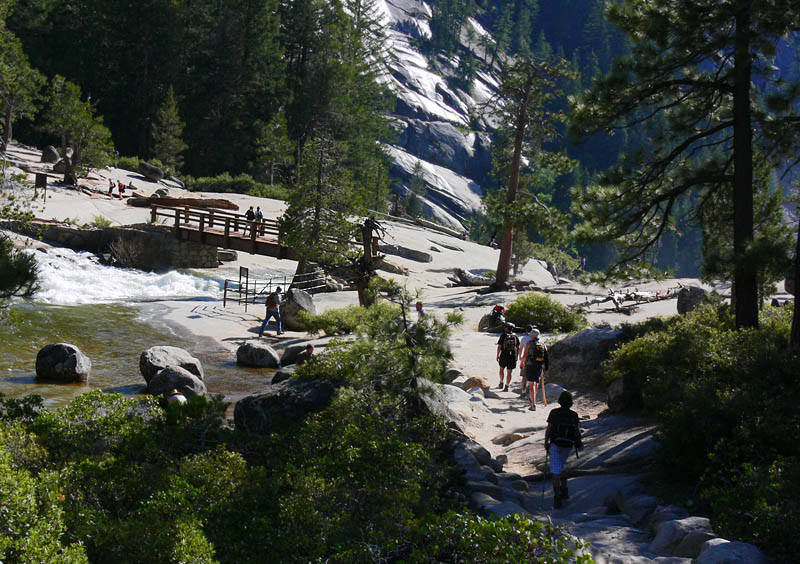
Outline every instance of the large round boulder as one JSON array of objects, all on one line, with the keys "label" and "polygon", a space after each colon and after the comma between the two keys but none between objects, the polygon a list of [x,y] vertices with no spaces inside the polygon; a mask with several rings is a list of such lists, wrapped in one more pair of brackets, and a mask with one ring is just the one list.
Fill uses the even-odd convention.
[{"label": "large round boulder", "polygon": [[311,294],[303,290],[292,288],[287,291],[285,302],[280,305],[282,323],[284,328],[295,331],[303,331],[306,327],[298,318],[299,311],[305,311],[313,315],[317,313]]},{"label": "large round boulder", "polygon": [[622,377],[615,380],[609,385],[607,392],[607,403],[609,411],[613,413],[617,413],[629,410],[635,410],[642,407],[643,401],[640,383],[635,376],[627,374]]},{"label": "large round boulder", "polygon": [[164,172],[158,166],[148,163],[144,161],[140,161],[138,167],[138,172],[144,176],[144,177],[153,182],[159,182],[164,176]]},{"label": "large round boulder", "polygon": [[499,333],[503,331],[503,323],[499,321],[497,317],[492,317],[491,314],[486,314],[479,320],[478,327],[478,331],[481,332]]},{"label": "large round boulder", "polygon": [[677,303],[677,310],[679,314],[685,314],[695,309],[705,301],[707,292],[702,288],[694,286],[689,286],[681,289],[678,294]]},{"label": "large round boulder", "polygon": [[583,383],[590,380],[598,379],[602,372],[602,363],[608,358],[610,353],[617,345],[621,331],[615,329],[597,328],[590,328],[571,335],[549,346],[549,362],[548,380],[561,382],[567,384]]},{"label": "large round boulder", "polygon": [[66,172],[67,164],[65,159],[60,159],[53,164],[52,171],[58,174],[63,174]]},{"label": "large round boulder", "polygon": [[56,343],[47,345],[38,352],[36,359],[36,374],[38,378],[68,382],[84,382],[88,381],[92,365],[91,361],[77,346],[66,343]]},{"label": "large round boulder", "polygon": [[247,432],[262,435],[270,433],[273,429],[302,421],[310,413],[321,411],[330,405],[336,390],[342,383],[329,380],[317,379],[312,380],[293,378],[273,385],[262,393],[245,397],[236,404],[234,411],[234,419],[237,430],[243,430]]},{"label": "large round boulder", "polygon": [[41,156],[40,162],[45,163],[49,163],[54,164],[59,160],[60,156],[56,148],[51,145],[47,145],[43,150]]},{"label": "large round boulder", "polygon": [[297,365],[291,364],[282,367],[276,371],[270,383],[274,385],[287,380],[291,378],[295,373],[297,369]]},{"label": "large round boulder", "polygon": [[141,354],[139,366],[142,374],[148,384],[152,377],[161,370],[170,366],[178,366],[187,370],[196,376],[202,381],[204,378],[204,374],[201,362],[185,350],[181,348],[169,346],[154,346]]},{"label": "large round boulder", "polygon": [[278,368],[280,365],[280,358],[275,350],[270,346],[264,343],[256,342],[252,343],[246,343],[240,346],[237,350],[236,356],[237,364],[248,367],[265,368]]},{"label": "large round boulder", "polygon": [[174,388],[184,395],[187,399],[199,395],[205,395],[206,391],[206,386],[199,378],[187,370],[178,366],[170,366],[161,370],[152,377],[148,382],[147,393],[158,396],[167,396]]}]

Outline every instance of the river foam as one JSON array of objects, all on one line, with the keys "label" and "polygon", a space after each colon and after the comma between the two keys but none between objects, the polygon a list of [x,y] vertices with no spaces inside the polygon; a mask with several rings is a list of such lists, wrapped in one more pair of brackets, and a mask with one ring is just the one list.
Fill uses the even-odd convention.
[{"label": "river foam", "polygon": [[94,254],[61,248],[53,248],[45,252],[33,250],[39,269],[39,289],[34,296],[34,300],[42,303],[64,305],[137,301],[183,298],[222,298],[222,282],[175,271],[164,273],[152,273],[101,265]]}]

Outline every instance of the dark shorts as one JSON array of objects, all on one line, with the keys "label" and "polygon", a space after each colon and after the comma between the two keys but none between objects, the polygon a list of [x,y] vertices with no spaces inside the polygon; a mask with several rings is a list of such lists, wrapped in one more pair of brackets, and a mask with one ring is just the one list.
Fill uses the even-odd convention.
[{"label": "dark shorts", "polygon": [[541,379],[543,371],[544,366],[527,363],[526,368],[525,376],[527,381],[532,382],[541,383]]},{"label": "dark shorts", "polygon": [[501,354],[498,362],[501,368],[514,369],[516,368],[516,364],[517,360],[516,354],[510,355]]}]

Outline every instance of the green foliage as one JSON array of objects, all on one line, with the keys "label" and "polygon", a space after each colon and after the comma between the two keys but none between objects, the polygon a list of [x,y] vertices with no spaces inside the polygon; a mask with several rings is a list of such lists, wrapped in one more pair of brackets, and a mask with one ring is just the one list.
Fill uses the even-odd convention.
[{"label": "green foliage", "polygon": [[506,320],[523,327],[528,324],[536,325],[542,332],[574,332],[586,327],[589,323],[584,316],[571,310],[556,300],[546,295],[533,292],[526,294],[518,298],[507,306],[505,316]]},{"label": "green foliage", "polygon": [[399,315],[399,308],[387,303],[383,302],[366,308],[362,306],[350,306],[343,308],[330,309],[321,314],[313,315],[305,311],[299,313],[300,320],[304,323],[308,332],[312,334],[337,335],[354,333],[362,325],[366,322],[368,317],[374,317],[373,314],[384,315]]},{"label": "green foliage", "polygon": [[139,163],[141,162],[139,158],[134,156],[121,156],[116,159],[115,166],[122,169],[128,170],[134,172],[138,172]]},{"label": "green foliage", "polygon": [[224,173],[214,177],[206,177],[194,178],[190,176],[184,178],[187,189],[196,192],[214,192],[247,194],[261,197],[286,200],[288,196],[285,190],[279,185],[269,185],[257,181],[247,174],[240,174],[232,177],[229,173]]},{"label": "green foliage", "polygon": [[96,228],[104,228],[112,226],[112,221],[104,216],[99,215],[94,217],[90,225]]},{"label": "green foliage", "polygon": [[185,124],[180,117],[179,111],[172,86],[170,86],[162,103],[156,114],[152,132],[153,140],[153,157],[163,162],[165,166],[174,171],[179,171],[183,165],[183,160],[181,153],[189,147],[182,139],[182,135]]},{"label": "green foliage", "polygon": [[5,235],[0,235],[0,306],[5,306],[7,299],[13,296],[30,296],[36,289],[38,266],[33,255],[15,249],[10,239]]},{"label": "green foliage", "polygon": [[795,439],[800,428],[796,407],[800,394],[796,376],[800,369],[800,361],[790,350],[789,337],[792,312],[787,308],[764,307],[758,330],[736,330],[730,313],[711,306],[706,306],[684,316],[677,316],[650,324],[649,330],[634,340],[621,346],[612,356],[608,368],[609,378],[631,377],[640,384],[645,407],[657,414],[661,423],[657,455],[660,468],[668,481],[698,488],[699,498],[693,500],[710,513],[716,530],[723,535],[756,543],[766,551],[789,562],[798,549],[797,535],[789,534],[800,521],[800,512],[793,500],[797,499],[797,476],[800,471],[800,446]]}]

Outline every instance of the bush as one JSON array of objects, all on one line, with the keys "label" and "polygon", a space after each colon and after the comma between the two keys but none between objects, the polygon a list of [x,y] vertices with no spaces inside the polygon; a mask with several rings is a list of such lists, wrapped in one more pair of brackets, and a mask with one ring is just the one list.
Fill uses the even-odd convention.
[{"label": "bush", "polygon": [[[368,308],[353,305],[344,308],[330,309],[321,314],[314,315],[302,310],[299,314],[300,321],[306,325],[306,331],[312,334],[322,333],[327,336],[352,334],[365,322],[367,314],[373,315],[378,312],[370,312]],[[395,317],[400,315],[400,309],[384,302],[371,306],[381,311],[378,315],[391,312]]]},{"label": "bush", "polygon": [[247,174],[240,174],[233,177],[227,172],[214,177],[202,177],[198,178],[188,177],[184,179],[187,189],[194,192],[210,192],[247,194],[255,196],[283,200],[288,199],[288,193],[282,186],[265,184],[257,181]]},{"label": "bush", "polygon": [[112,226],[112,221],[104,216],[94,216],[92,223],[91,221],[91,226],[97,228],[106,228]]},{"label": "bush", "polygon": [[528,324],[536,325],[542,332],[560,332],[564,333],[577,331],[586,327],[589,323],[584,316],[569,309],[559,302],[545,295],[536,293],[529,293],[522,296],[507,306],[505,316],[506,320],[522,327]]},{"label": "bush", "polygon": [[140,159],[134,156],[132,157],[120,156],[116,162],[116,167],[126,170],[134,172],[138,172],[139,162],[140,164]]},{"label": "bush", "polygon": [[790,532],[800,527],[800,508],[797,504],[800,469],[800,446],[794,438],[800,435],[800,417],[796,407],[800,401],[800,360],[790,350],[789,339],[792,311],[788,308],[765,307],[760,315],[760,328],[736,331],[731,313],[711,306],[705,306],[684,316],[676,316],[664,321],[663,325],[621,346],[610,358],[607,375],[611,378],[632,377],[640,384],[645,407],[658,415],[661,424],[658,436],[657,458],[661,472],[669,483],[680,483],[697,492],[691,502],[701,502],[703,510],[709,512],[717,532],[723,535],[753,542],[780,560],[800,552],[800,539]]}]

